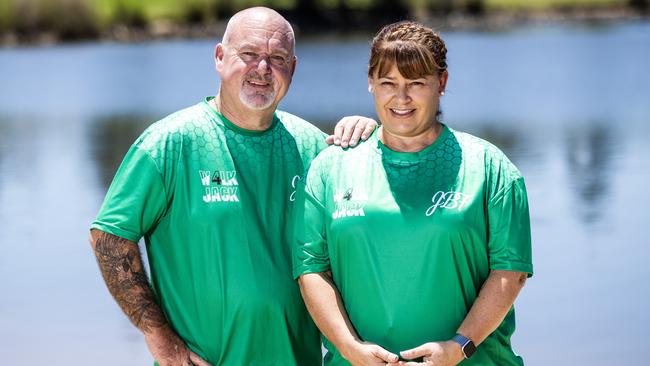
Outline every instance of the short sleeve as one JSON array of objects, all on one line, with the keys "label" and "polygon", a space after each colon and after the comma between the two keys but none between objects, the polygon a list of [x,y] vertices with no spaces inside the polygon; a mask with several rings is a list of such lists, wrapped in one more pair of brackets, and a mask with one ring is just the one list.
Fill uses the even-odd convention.
[{"label": "short sleeve", "polygon": [[155,163],[150,156],[135,145],[133,145],[126,155],[113,180],[97,217],[90,227],[136,242],[143,236],[152,229],[164,213],[167,206],[167,201],[162,177]]},{"label": "short sleeve", "polygon": [[327,272],[330,268],[330,262],[326,237],[326,209],[324,204],[325,200],[325,188],[321,176],[318,162],[318,158],[309,170],[302,192],[302,196],[296,199],[303,204],[303,210],[297,210],[296,218],[297,238],[293,252],[293,275],[296,279],[301,275],[309,273]]},{"label": "short sleeve", "polygon": [[523,178],[519,177],[511,182],[509,186],[502,190],[489,201],[488,206],[489,236],[488,242],[490,266],[491,270],[507,270],[528,273],[529,278],[533,273],[531,246],[531,237],[529,211],[526,189]]}]

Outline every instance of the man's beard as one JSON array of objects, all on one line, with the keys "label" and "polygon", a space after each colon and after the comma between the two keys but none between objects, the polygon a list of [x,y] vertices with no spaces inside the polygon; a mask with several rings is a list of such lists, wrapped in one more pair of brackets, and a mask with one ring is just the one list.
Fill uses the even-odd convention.
[{"label": "man's beard", "polygon": [[[273,86],[273,80],[269,77],[260,77],[256,72],[248,73],[245,78],[244,84],[240,90],[239,96],[242,103],[252,110],[263,110],[268,108],[275,102],[276,92]],[[260,91],[255,89],[255,86],[248,84],[250,81],[257,82],[267,83],[270,90]]]}]

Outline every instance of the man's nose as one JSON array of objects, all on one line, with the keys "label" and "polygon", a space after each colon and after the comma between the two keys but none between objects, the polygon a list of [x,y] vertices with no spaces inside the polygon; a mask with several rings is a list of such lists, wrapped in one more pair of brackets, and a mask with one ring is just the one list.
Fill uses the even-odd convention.
[{"label": "man's nose", "polygon": [[257,67],[258,71],[266,73],[266,72],[270,71],[270,60],[268,55],[260,55],[258,60]]}]

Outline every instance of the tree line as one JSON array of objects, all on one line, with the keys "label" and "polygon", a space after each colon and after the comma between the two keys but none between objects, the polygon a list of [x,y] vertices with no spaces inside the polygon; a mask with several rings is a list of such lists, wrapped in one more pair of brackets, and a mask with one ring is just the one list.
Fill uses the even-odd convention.
[{"label": "tree line", "polygon": [[226,19],[240,9],[257,5],[267,6],[278,10],[303,32],[316,32],[331,29],[343,30],[370,27],[405,18],[421,19],[430,16],[444,16],[452,13],[472,17],[480,17],[498,11],[531,11],[553,9],[572,9],[623,8],[639,13],[648,13],[650,0],[230,0],[45,0],[1,0],[0,5],[0,36],[10,36],[19,41],[26,41],[46,33],[56,40],[76,40],[97,38],[118,27],[145,31],[154,27],[209,27]]}]

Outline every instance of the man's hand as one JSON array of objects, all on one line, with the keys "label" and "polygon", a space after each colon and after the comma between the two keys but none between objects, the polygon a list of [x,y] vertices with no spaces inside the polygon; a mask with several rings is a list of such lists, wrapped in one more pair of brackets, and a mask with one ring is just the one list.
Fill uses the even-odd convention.
[{"label": "man's hand", "polygon": [[452,341],[448,341],[444,342],[429,342],[415,348],[401,352],[400,353],[403,358],[410,360],[421,358],[423,362],[415,362],[411,361],[407,362],[402,361],[389,364],[391,366],[419,366],[423,365],[438,366],[451,366],[456,365],[461,362],[464,358],[460,345]]},{"label": "man's hand", "polygon": [[190,350],[178,336],[168,327],[158,328],[155,332],[149,333],[145,333],[145,340],[149,350],[160,366],[210,366],[210,364]]},{"label": "man's hand", "polygon": [[373,343],[365,342],[358,342],[358,341],[346,349],[345,354],[341,355],[354,366],[369,366],[386,365],[392,362],[398,362],[398,356]]},{"label": "man's hand", "polygon": [[333,135],[327,137],[326,141],[328,144],[332,144],[346,148],[349,146],[353,147],[358,143],[360,139],[365,141],[371,134],[378,125],[375,120],[362,116],[348,116],[341,119],[336,126]]}]

